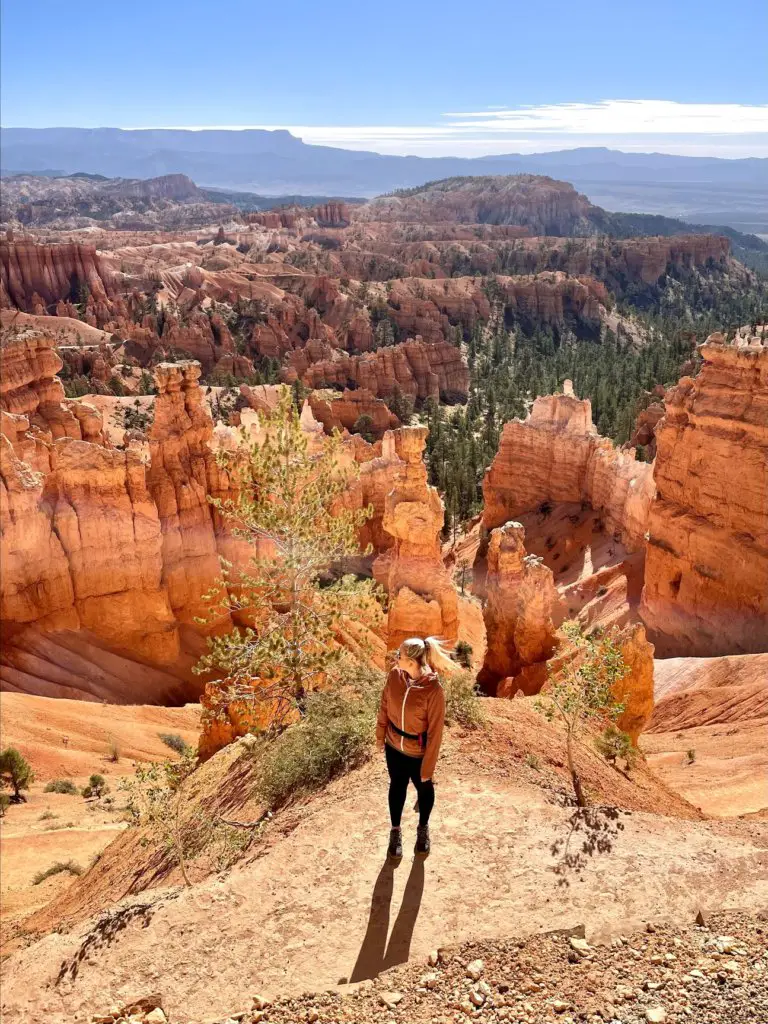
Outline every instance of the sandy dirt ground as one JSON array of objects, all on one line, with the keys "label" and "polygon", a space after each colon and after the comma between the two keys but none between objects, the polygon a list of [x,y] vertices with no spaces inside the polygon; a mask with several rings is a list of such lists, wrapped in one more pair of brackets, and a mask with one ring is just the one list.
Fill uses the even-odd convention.
[{"label": "sandy dirt ground", "polygon": [[768,809],[768,718],[730,724],[706,725],[673,732],[646,733],[641,737],[640,745],[647,757],[650,766],[668,786],[702,809],[707,815],[731,817]]},{"label": "sandy dirt ground", "polygon": [[[0,826],[0,916],[3,932],[46,903],[73,882],[71,873],[58,873],[35,886],[34,877],[57,862],[71,861],[85,871],[112,839],[126,826],[122,809],[126,801],[119,790],[120,780],[133,774],[135,763],[175,757],[174,753],[159,737],[159,733],[178,734],[188,743],[196,746],[200,708],[195,705],[171,709],[146,706],[116,706],[5,693],[0,696],[0,743],[18,748],[32,766],[36,776],[25,803],[10,806]],[[94,772],[104,776],[110,789],[108,801],[90,802],[79,796],[44,792],[46,783],[54,779],[69,779],[82,788]],[[119,760],[111,760],[115,750]]]},{"label": "sandy dirt ground", "polygon": [[[416,820],[408,808],[404,822],[405,856],[398,867],[384,860],[387,837],[385,769],[379,758],[335,783],[311,802],[274,843],[263,846],[228,874],[213,876],[189,889],[177,886],[140,893],[83,924],[48,935],[6,961],[3,997],[4,1021],[84,1022],[106,1005],[125,1003],[140,994],[162,990],[163,1003],[174,1024],[195,1024],[248,1007],[255,991],[274,996],[324,989],[372,975],[442,945],[584,924],[591,942],[642,926],[643,921],[690,921],[703,899],[712,909],[764,905],[768,897],[768,824],[757,822],[702,822],[636,811],[598,814],[590,824],[575,828],[573,809],[554,802],[550,793],[502,772],[500,761],[486,768],[479,752],[469,759],[457,747],[438,773],[433,854],[425,861],[412,856]],[[214,957],[216,984],[210,983]]]},{"label": "sandy dirt ground", "polygon": [[[0,696],[0,737],[2,744],[16,746],[32,765],[38,782],[63,777],[87,776],[92,773],[125,775],[126,763],[161,759],[168,756],[169,749],[159,738],[159,733],[180,733],[187,743],[196,745],[199,729],[200,705],[171,708],[143,705],[114,705],[63,699],[55,699],[3,692]],[[121,758],[118,762],[110,762],[114,742]]]}]

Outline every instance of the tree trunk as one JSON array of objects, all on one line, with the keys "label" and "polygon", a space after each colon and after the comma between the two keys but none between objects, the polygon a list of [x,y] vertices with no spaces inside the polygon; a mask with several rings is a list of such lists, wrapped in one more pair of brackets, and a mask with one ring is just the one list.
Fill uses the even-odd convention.
[{"label": "tree trunk", "polygon": [[587,806],[587,802],[582,788],[581,781],[576,768],[573,753],[572,731],[567,730],[567,756],[568,766],[578,807],[582,808]]}]

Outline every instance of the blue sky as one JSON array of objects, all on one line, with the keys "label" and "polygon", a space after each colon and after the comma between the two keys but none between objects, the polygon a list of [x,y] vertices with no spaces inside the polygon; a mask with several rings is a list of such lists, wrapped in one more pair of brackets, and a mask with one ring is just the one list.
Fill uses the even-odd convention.
[{"label": "blue sky", "polygon": [[764,0],[630,0],[438,2],[391,0],[381,3],[236,0],[134,0],[130,3],[88,0],[7,0],[3,7],[0,109],[5,126],[161,127],[248,126],[288,127],[307,141],[387,152],[438,153],[527,152],[582,145],[730,156],[768,155],[768,3]]}]

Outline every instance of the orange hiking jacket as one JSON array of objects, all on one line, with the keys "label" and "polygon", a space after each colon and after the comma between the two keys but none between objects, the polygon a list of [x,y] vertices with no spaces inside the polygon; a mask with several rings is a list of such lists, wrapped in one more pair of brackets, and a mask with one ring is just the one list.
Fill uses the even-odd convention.
[{"label": "orange hiking jacket", "polygon": [[[382,694],[376,729],[377,741],[387,743],[395,749],[409,756],[423,758],[421,769],[422,778],[429,779],[433,775],[439,753],[443,731],[445,714],[445,694],[436,673],[430,672],[414,680],[402,669],[395,667],[389,673]],[[417,738],[408,738],[399,734],[397,729]],[[426,743],[422,738],[426,732]]]}]

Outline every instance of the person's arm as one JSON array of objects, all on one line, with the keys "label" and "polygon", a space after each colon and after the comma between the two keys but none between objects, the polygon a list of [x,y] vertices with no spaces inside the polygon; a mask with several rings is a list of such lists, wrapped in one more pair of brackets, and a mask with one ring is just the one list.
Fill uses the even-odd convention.
[{"label": "person's arm", "polygon": [[431,697],[427,710],[427,742],[421,768],[421,776],[423,782],[431,779],[435,769],[440,749],[445,719],[445,694],[442,686],[438,686]]},{"label": "person's arm", "polygon": [[388,697],[389,675],[382,691],[376,726],[376,741],[378,749],[383,749],[388,722]]}]

